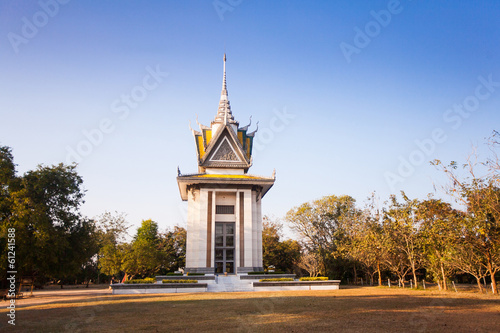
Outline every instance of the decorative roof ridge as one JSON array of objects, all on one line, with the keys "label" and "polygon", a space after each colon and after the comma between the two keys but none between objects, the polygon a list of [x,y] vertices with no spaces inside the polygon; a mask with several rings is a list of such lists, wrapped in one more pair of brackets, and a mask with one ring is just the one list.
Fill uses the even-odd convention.
[{"label": "decorative roof ridge", "polygon": [[256,126],[256,128],[253,132],[247,133],[247,136],[251,136],[253,137],[258,130],[259,126],[259,121],[257,121]]},{"label": "decorative roof ridge", "polygon": [[250,116],[249,120],[249,124],[243,127],[237,129],[240,130],[247,131],[252,122],[252,116]]},{"label": "decorative roof ridge", "polygon": [[200,135],[202,135],[202,133],[193,129],[191,126],[191,122],[189,119],[189,128],[192,132],[193,136]]},{"label": "decorative roof ridge", "polygon": [[243,157],[242,162],[249,165],[249,161],[244,152],[243,146],[241,144],[237,136],[232,127],[228,125],[220,127],[210,141],[205,151],[205,154],[201,161],[202,164],[207,160],[209,155],[211,154],[225,130],[227,129],[229,135],[238,148],[240,157]]},{"label": "decorative roof ridge", "polygon": [[254,178],[270,180],[275,180],[276,178],[274,173],[273,172],[273,176],[269,177],[265,176],[250,174],[209,174],[205,172],[206,173],[198,173],[182,174],[178,173],[178,177],[196,177],[200,176],[201,177],[203,176],[217,178]]},{"label": "decorative roof ridge", "polygon": [[203,175],[207,173],[192,173],[184,174],[180,173],[180,170],[178,170],[178,177],[190,177],[194,176]]},{"label": "decorative roof ridge", "polygon": [[196,121],[201,131],[205,129],[206,130],[212,129],[211,128],[211,127],[203,125],[204,124],[199,123],[198,116],[198,114],[196,114]]}]

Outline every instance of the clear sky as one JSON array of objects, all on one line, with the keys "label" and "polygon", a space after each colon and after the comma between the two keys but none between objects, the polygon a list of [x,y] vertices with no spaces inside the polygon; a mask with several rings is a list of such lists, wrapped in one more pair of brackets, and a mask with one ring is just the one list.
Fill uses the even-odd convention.
[{"label": "clear sky", "polygon": [[195,145],[187,122],[209,124],[216,114],[221,89],[223,52],[227,53],[227,83],[233,114],[243,127],[252,115],[252,131],[260,121],[250,173],[269,177],[276,168],[277,182],[263,200],[263,214],[280,217],[296,205],[327,195],[351,195],[361,204],[375,190],[382,201],[403,189],[410,197],[424,198],[446,179],[427,162],[434,159],[463,161],[474,144],[484,151],[484,138],[500,128],[500,1],[409,1],[270,1],[252,0],[180,1],[90,1],[64,0],[19,1],[0,1],[0,144],[11,146],[20,174],[42,163],[47,165],[76,160],[87,192],[83,213],[92,217],[107,211],[127,212],[130,224],[139,225],[142,219],[152,218],[163,228],[185,223],[187,204],[181,201],[176,181],[177,165],[183,173],[197,172]]}]

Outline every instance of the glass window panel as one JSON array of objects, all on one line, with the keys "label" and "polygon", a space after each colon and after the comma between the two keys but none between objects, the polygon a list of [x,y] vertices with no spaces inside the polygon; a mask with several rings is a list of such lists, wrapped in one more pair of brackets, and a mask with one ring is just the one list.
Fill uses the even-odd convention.
[{"label": "glass window panel", "polygon": [[234,225],[233,223],[230,223],[226,224],[226,234],[234,234]]},{"label": "glass window panel", "polygon": [[222,249],[218,249],[216,250],[215,251],[215,259],[218,260],[223,260],[223,251]]},{"label": "glass window panel", "polygon": [[233,247],[234,245],[234,236],[226,236],[226,246],[229,247]]},{"label": "glass window panel", "polygon": [[224,246],[223,241],[223,237],[222,235],[220,236],[216,236],[215,241],[215,246],[221,247]]},{"label": "glass window panel", "polygon": [[226,260],[234,260],[234,250],[230,249],[226,250]]},{"label": "glass window panel", "polygon": [[229,273],[234,273],[234,266],[233,262],[226,262],[226,272]]},{"label": "glass window panel", "polygon": [[216,214],[234,214],[234,205],[216,205]]},{"label": "glass window panel", "polygon": [[223,263],[221,262],[216,262],[216,273],[223,273]]},{"label": "glass window panel", "polygon": [[218,234],[222,234],[223,232],[223,225],[220,223],[216,223],[216,229],[215,231],[216,235]]}]

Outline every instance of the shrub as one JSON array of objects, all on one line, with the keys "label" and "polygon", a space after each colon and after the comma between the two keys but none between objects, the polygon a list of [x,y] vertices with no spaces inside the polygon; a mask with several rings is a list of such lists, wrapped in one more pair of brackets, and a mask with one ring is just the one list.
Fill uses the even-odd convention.
[{"label": "shrub", "polygon": [[300,281],[321,281],[328,280],[328,277],[303,277],[298,280]]},{"label": "shrub", "polygon": [[189,273],[189,272],[185,274],[188,276],[203,276],[206,274],[204,273]]},{"label": "shrub", "polygon": [[142,284],[147,283],[145,284],[154,283],[156,282],[156,279],[154,278],[147,278],[143,279],[134,279],[123,282],[126,284]]},{"label": "shrub", "polygon": [[170,273],[165,274],[168,276],[183,276],[183,273],[174,273],[170,272]]},{"label": "shrub", "polygon": [[275,282],[290,281],[294,281],[294,279],[292,278],[269,278],[265,279],[260,279],[259,282]]},{"label": "shrub", "polygon": [[198,280],[184,280],[176,279],[178,280],[172,279],[164,279],[163,278],[162,283],[198,283]]}]

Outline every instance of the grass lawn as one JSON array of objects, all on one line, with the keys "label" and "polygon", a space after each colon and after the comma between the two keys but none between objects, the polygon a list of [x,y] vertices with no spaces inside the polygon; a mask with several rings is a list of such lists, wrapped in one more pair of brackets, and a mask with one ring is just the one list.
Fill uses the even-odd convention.
[{"label": "grass lawn", "polygon": [[[107,293],[70,294],[46,303],[35,302],[36,296],[32,300],[20,301],[16,314],[16,330],[24,332],[128,332],[137,331],[160,332],[195,332],[218,331],[241,332],[309,332],[313,331],[358,332],[496,332],[500,331],[500,297],[461,292],[457,293],[381,287],[345,287],[339,290],[325,291],[298,291],[231,293],[170,294],[156,295],[111,295]],[[2,302],[1,312],[0,331],[13,328],[7,323],[6,308],[7,302]]]}]

